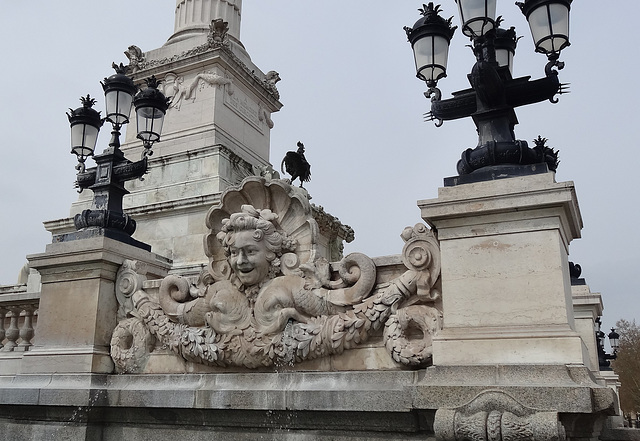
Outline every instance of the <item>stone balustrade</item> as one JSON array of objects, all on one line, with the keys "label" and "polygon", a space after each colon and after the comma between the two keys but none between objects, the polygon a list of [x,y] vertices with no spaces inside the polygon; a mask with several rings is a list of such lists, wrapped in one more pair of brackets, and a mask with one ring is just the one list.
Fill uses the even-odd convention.
[{"label": "stone balustrade", "polygon": [[26,283],[21,285],[0,286],[0,364],[2,363],[3,354],[14,352],[23,352],[28,351],[32,344],[35,334],[40,296],[40,292],[28,292]]}]

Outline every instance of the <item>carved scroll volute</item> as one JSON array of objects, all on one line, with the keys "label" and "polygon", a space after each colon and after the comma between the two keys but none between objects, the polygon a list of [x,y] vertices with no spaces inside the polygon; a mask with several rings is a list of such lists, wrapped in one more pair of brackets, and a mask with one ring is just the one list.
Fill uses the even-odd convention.
[{"label": "carved scroll volute", "polygon": [[134,309],[131,297],[137,291],[143,289],[143,284],[147,279],[146,275],[147,269],[147,265],[134,260],[125,260],[118,271],[116,281],[116,297],[119,304],[118,319],[121,320],[129,316]]},{"label": "carved scroll volute", "polygon": [[405,228],[401,236],[406,243],[403,249],[402,256],[404,265],[410,270],[417,272],[419,275],[416,280],[416,288],[418,297],[434,300],[438,298],[440,294],[435,286],[440,275],[441,265],[440,249],[437,239],[432,231],[427,228],[424,224],[416,224],[413,228],[409,227]]}]

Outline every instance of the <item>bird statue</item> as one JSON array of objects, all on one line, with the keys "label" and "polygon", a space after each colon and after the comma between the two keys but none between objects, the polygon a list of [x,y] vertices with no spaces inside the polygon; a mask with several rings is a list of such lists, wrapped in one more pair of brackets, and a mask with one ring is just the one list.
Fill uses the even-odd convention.
[{"label": "bird statue", "polygon": [[309,182],[311,174],[310,169],[310,165],[304,156],[305,148],[303,143],[299,141],[297,145],[298,148],[296,152],[292,151],[288,151],[282,161],[281,168],[282,173],[288,173],[291,177],[291,184],[295,179],[299,178],[300,182],[300,187],[303,188],[303,182]]}]

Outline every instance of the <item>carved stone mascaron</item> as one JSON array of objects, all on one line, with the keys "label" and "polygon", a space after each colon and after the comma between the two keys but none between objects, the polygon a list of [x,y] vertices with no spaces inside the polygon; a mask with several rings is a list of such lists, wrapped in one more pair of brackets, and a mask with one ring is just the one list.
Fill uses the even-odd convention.
[{"label": "carved stone mascaron", "polygon": [[441,313],[438,308],[440,260],[438,243],[431,231],[420,224],[401,233],[405,243],[402,255],[405,270],[386,283],[377,283],[376,266],[370,258],[360,253],[353,253],[332,264],[318,254],[319,228],[306,193],[284,181],[250,177],[223,193],[220,203],[209,210],[206,221],[209,232],[203,241],[210,264],[196,283],[174,274],[163,279],[156,294],[145,290],[144,270],[131,261],[122,266],[118,279],[119,321],[112,338],[112,356],[119,372],[142,372],[151,353],[158,347],[167,348],[186,361],[211,366],[255,368],[327,357],[361,345],[374,333],[380,333],[390,356],[400,366],[425,366],[431,363],[431,339],[441,326]]}]

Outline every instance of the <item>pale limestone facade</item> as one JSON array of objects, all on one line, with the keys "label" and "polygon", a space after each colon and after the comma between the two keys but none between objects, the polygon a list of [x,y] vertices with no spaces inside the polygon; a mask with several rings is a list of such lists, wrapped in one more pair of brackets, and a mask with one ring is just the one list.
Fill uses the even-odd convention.
[{"label": "pale limestone facade", "polygon": [[[152,245],[153,253],[103,237],[48,244],[44,253],[28,256],[31,270],[26,284],[0,288],[0,312],[3,318],[0,358],[0,426],[4,440],[130,440],[221,439],[334,440],[409,439],[450,440],[473,439],[563,441],[621,439],[612,417],[618,410],[615,375],[599,370],[593,322],[602,314],[601,298],[586,288],[571,285],[568,266],[569,244],[580,236],[582,221],[573,183],[556,183],[554,172],[440,188],[437,199],[418,201],[424,222],[399,232],[406,244],[396,255],[372,258],[356,253],[342,260],[338,243],[353,234],[336,219],[309,204],[307,193],[277,178],[268,167],[271,114],[280,108],[276,72],[264,72],[254,66],[240,42],[241,0],[177,0],[175,32],[162,48],[150,51],[129,47],[130,68],[137,82],[153,74],[164,81],[164,92],[173,98],[146,180],[132,183],[124,207],[139,223],[134,238]],[[231,219],[242,215],[264,221],[285,237],[271,256],[262,247],[250,265],[237,262],[246,251],[230,249]],[[70,218],[46,223],[54,236],[73,229]],[[139,156],[141,147],[129,132],[124,149],[129,158]],[[86,191],[71,208],[71,216],[88,207],[92,196]],[[640,439],[636,434],[624,433],[625,439]]]},{"label": "pale limestone facade", "polygon": [[[172,260],[174,273],[197,274],[206,264],[206,256],[193,251],[202,249],[202,237],[206,231],[202,219],[211,205],[218,201],[220,193],[230,185],[238,183],[244,178],[269,165],[270,132],[273,126],[271,115],[282,107],[276,87],[277,73],[265,73],[252,62],[239,39],[241,0],[177,0],[175,31],[165,45],[157,49],[142,52],[129,49],[137,54],[128,65],[137,84],[154,74],[162,82],[161,87],[172,102],[165,119],[161,141],[154,146],[154,153],[150,158],[149,172],[142,181],[128,182],[127,189],[132,193],[124,198],[124,210],[136,219],[138,226],[134,239],[150,244],[155,252]],[[55,235],[73,231],[72,217],[91,205],[92,191],[85,191],[71,208],[70,218],[47,222],[45,227]],[[141,153],[141,142],[135,139],[135,121],[131,121],[122,148],[128,158],[138,158]],[[228,23],[228,32],[215,34],[210,28],[212,16]],[[213,41],[216,34],[221,38]]]},{"label": "pale limestone facade", "polygon": [[444,319],[444,327],[434,341],[434,360],[441,365],[456,365],[471,361],[477,364],[513,363],[582,363],[586,351],[575,329],[568,264],[568,247],[571,240],[580,237],[582,222],[572,183],[556,183],[552,173],[441,188],[437,199],[418,202],[423,218],[438,232],[442,253],[442,266],[443,308],[448,311]]}]

